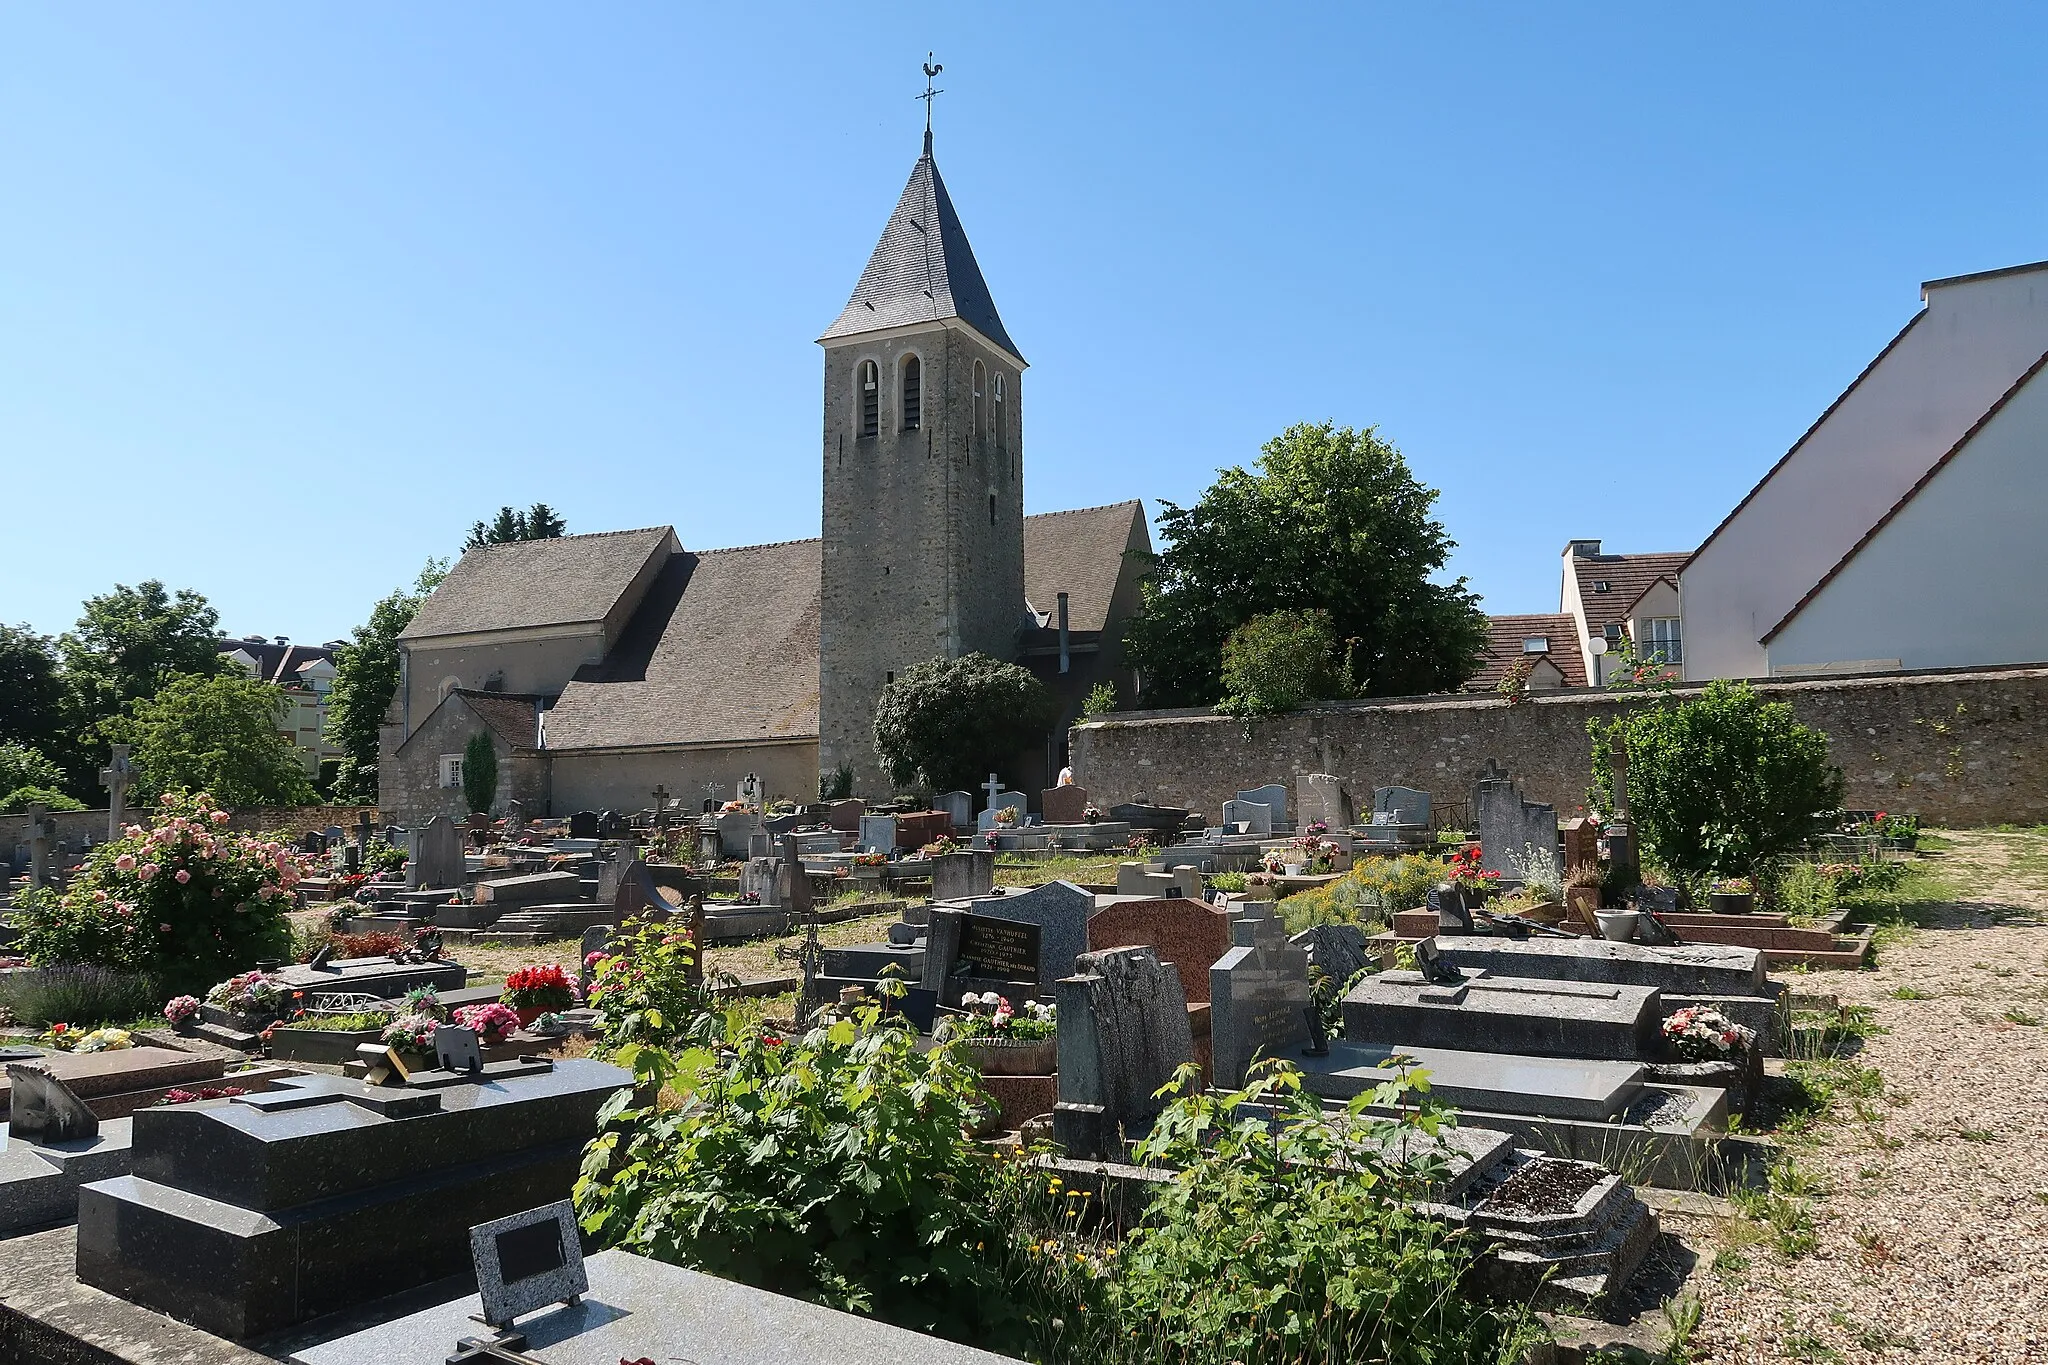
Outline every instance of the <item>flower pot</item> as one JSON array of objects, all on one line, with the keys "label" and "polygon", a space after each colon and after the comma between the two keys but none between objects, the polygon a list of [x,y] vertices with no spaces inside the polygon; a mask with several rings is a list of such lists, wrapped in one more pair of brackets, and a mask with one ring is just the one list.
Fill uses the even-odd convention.
[{"label": "flower pot", "polygon": [[1305,868],[1303,864],[1297,863],[1283,864],[1283,874],[1290,877],[1299,877],[1304,874]]},{"label": "flower pot", "polygon": [[544,1005],[513,1005],[512,1008],[519,1021],[521,1027],[527,1027],[544,1014],[558,1011]]},{"label": "flower pot", "polygon": [[1709,899],[1711,912],[1718,914],[1745,914],[1754,912],[1754,892],[1710,892]]},{"label": "flower pot", "polygon": [[1627,942],[1634,939],[1640,919],[1639,913],[1635,911],[1604,911],[1596,911],[1595,917],[1601,935],[1606,941]]},{"label": "flower pot", "polygon": [[1013,1040],[989,1038],[965,1040],[964,1047],[965,1056],[983,1074],[1006,1075],[1046,1075],[1055,1073],[1057,1065],[1057,1039]]}]

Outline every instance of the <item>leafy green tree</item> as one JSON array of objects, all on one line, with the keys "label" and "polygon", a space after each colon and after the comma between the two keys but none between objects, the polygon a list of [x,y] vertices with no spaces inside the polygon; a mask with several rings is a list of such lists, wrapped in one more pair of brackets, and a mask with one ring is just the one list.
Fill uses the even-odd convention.
[{"label": "leafy green tree", "polygon": [[87,809],[84,803],[59,790],[47,786],[25,785],[8,791],[0,799],[0,813],[24,813],[32,805],[39,804],[51,811],[75,811]]},{"label": "leafy green tree", "polygon": [[1294,710],[1310,703],[1345,696],[1350,689],[1328,613],[1318,610],[1288,610],[1259,615],[1234,631],[1225,642],[1221,669],[1225,695],[1218,709],[1242,717],[1273,714]]},{"label": "leafy green tree", "polygon": [[379,727],[397,691],[400,675],[399,635],[409,626],[427,597],[447,574],[447,560],[429,559],[410,589],[395,590],[373,606],[368,622],[353,629],[351,641],[335,651],[335,678],[329,696],[324,730],[328,741],[343,751],[333,782],[334,798],[347,803],[376,801]]},{"label": "leafy green tree", "polygon": [[1025,668],[976,653],[953,659],[935,659],[914,665],[885,687],[878,702],[873,729],[874,743],[893,781],[901,787],[921,782],[933,790],[970,789],[981,775],[1000,768],[1045,739],[1056,713],[1056,701],[1043,683]]},{"label": "leafy green tree", "polygon": [[63,694],[58,655],[52,638],[38,634],[26,624],[15,626],[0,625],[0,741],[12,741],[41,748],[47,753],[60,744],[64,729]]},{"label": "leafy green tree", "polygon": [[1486,642],[1486,620],[1464,579],[1435,582],[1454,545],[1431,512],[1438,493],[1415,480],[1400,452],[1375,433],[1326,423],[1295,425],[1265,445],[1254,470],[1227,468],[1193,507],[1164,504],[1158,521],[1165,548],[1154,557],[1141,612],[1126,629],[1127,658],[1144,676],[1149,704],[1206,706],[1223,695],[1222,653],[1229,634],[1255,616],[1285,609],[1326,611],[1337,639],[1346,642],[1360,695],[1395,695],[1455,689],[1475,671]]},{"label": "leafy green tree", "polygon": [[467,551],[492,545],[560,537],[567,531],[566,522],[545,503],[536,503],[524,512],[504,505],[490,523],[479,521],[473,524],[463,549]]},{"label": "leafy green tree", "polygon": [[490,737],[481,731],[471,735],[465,746],[462,768],[462,785],[468,809],[473,813],[489,813],[493,807],[498,781],[498,760]]},{"label": "leafy green tree", "polygon": [[1746,684],[1719,680],[1693,700],[1650,707],[1607,724],[1592,721],[1596,804],[1612,809],[1611,744],[1618,732],[1627,754],[1629,811],[1639,835],[1696,904],[1713,876],[1745,876],[1768,888],[1777,862],[1806,846],[1840,805],[1845,785],[1841,770],[1829,762],[1827,735],[1797,722],[1788,703],[1767,701]]},{"label": "leafy green tree", "polygon": [[1095,684],[1085,696],[1081,711],[1083,718],[1090,718],[1114,712],[1118,706],[1117,690],[1114,681],[1106,681]]},{"label": "leafy green tree", "polygon": [[0,742],[0,793],[26,787],[60,788],[64,782],[64,773],[59,765],[35,747],[12,741]]},{"label": "leafy green tree", "polygon": [[218,651],[218,614],[201,594],[182,589],[171,595],[160,581],[150,579],[135,587],[118,584],[112,592],[86,600],[75,629],[58,640],[72,721],[82,738],[89,738],[93,757],[104,758],[107,723],[159,692],[174,675],[215,676],[234,669]]},{"label": "leafy green tree", "polygon": [[152,697],[136,704],[130,717],[112,723],[112,732],[135,745],[134,762],[142,769],[144,794],[203,789],[225,806],[309,805],[316,797],[294,741],[281,730],[291,704],[279,687],[246,677],[176,674]]}]

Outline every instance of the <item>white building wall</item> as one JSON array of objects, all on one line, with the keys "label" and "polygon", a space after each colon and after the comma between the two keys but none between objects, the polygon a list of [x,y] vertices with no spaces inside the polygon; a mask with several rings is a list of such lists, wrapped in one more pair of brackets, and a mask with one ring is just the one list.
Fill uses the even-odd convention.
[{"label": "white building wall", "polygon": [[1760,640],[2048,348],[2048,266],[1995,277],[1925,285],[1925,310],[1892,347],[1733,515],[1684,570],[1681,585],[1686,679],[1761,676],[1769,666]]},{"label": "white building wall", "polygon": [[1836,576],[1768,645],[1771,670],[1896,660],[1907,670],[2048,661],[2048,455],[2048,372],[2036,375]]}]

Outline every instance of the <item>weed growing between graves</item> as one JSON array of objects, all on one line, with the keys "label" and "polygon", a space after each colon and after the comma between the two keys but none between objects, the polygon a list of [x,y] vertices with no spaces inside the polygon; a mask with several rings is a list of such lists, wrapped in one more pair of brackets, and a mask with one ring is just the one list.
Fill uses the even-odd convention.
[{"label": "weed growing between graves", "polygon": [[1355,924],[1373,931],[1387,927],[1393,913],[1422,906],[1430,888],[1450,876],[1445,860],[1427,855],[1404,854],[1391,857],[1377,856],[1361,860],[1341,880],[1287,897],[1279,903],[1279,913],[1290,933],[1323,923]]}]

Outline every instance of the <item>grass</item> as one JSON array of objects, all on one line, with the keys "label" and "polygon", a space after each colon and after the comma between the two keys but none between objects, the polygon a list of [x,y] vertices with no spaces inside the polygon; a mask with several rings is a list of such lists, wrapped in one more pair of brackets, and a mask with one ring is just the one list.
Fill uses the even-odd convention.
[{"label": "grass", "polygon": [[2008,1021],[2017,1025],[2029,1027],[2039,1026],[2042,1022],[2041,1016],[2023,1008],[2013,1007],[2004,1011],[2003,1017]]},{"label": "grass", "polygon": [[1061,880],[1083,885],[1096,884],[1112,884],[1116,881],[1118,864],[1137,858],[1135,854],[1118,853],[1085,857],[1065,855],[1042,859],[1028,859],[1010,855],[999,855],[995,861],[994,879],[996,886],[1027,888]]},{"label": "grass", "polygon": [[1937,993],[1921,990],[1911,986],[1902,986],[1895,989],[1892,993],[1892,998],[1909,1001],[1916,1000],[1925,1000],[1937,998]]}]

